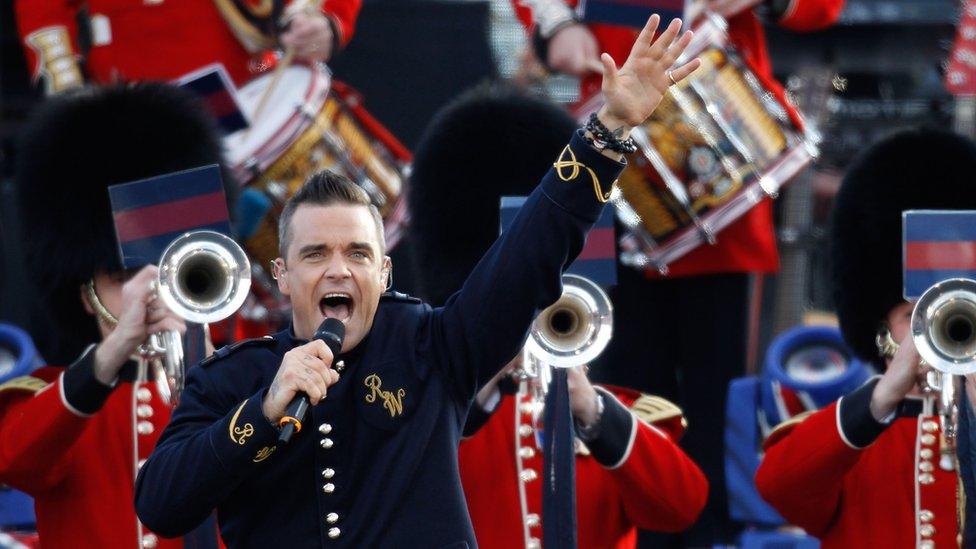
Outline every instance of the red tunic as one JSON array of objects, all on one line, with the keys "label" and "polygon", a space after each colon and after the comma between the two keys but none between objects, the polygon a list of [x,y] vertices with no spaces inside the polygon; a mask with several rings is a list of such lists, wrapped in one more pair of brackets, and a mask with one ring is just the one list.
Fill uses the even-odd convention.
[{"label": "red tunic", "polygon": [[757,472],[756,483],[761,495],[789,521],[820,539],[824,548],[873,547],[898,548],[923,547],[957,547],[957,474],[942,467],[951,464],[951,456],[940,453],[940,430],[938,418],[930,415],[897,419],[865,448],[855,448],[840,426],[839,404],[835,403],[794,424],[775,430],[768,441],[766,454]]},{"label": "red tunic", "polygon": [[[707,480],[694,462],[675,444],[673,436],[680,434],[683,419],[677,407],[659,398],[642,397],[636,392],[613,388],[613,393],[603,392],[606,405],[619,407],[630,420],[624,436],[608,443],[618,446],[619,462],[603,465],[589,452],[577,452],[576,464],[578,544],[580,548],[635,548],[637,528],[665,531],[679,531],[687,528],[696,520],[707,499]],[[528,414],[516,412],[516,397],[505,396],[494,414],[478,432],[461,443],[459,453],[461,479],[479,546],[489,549],[534,546],[542,536],[541,520],[542,508],[541,480],[537,476],[542,469],[542,453],[533,441],[535,437]],[[526,509],[521,508],[519,484],[525,485]],[[657,416],[653,426],[638,418]],[[625,406],[634,406],[635,413],[627,412]]]},{"label": "red tunic", "polygon": [[119,382],[99,411],[89,416],[74,409],[65,398],[62,383],[64,368],[46,367],[36,371],[29,377],[15,378],[0,387],[0,481],[34,497],[38,533],[43,547],[108,549],[119,548],[174,548],[183,546],[183,541],[159,538],[139,523],[134,510],[134,482],[138,468],[148,458],[170,417],[170,407],[161,400],[154,382]]},{"label": "red tunic", "polygon": [[[715,246],[703,245],[669,265],[669,277],[736,272],[775,272],[778,268],[778,256],[773,225],[771,201],[766,199],[717,235],[718,242]],[[728,31],[730,39],[766,86],[784,100],[782,87],[773,79],[762,23],[750,8],[728,19]],[[825,28],[837,21],[845,0],[794,0],[777,24],[792,31],[813,31]],[[597,40],[601,51],[609,53],[619,65],[625,61],[636,38],[638,31],[625,27],[592,23],[589,27]],[[584,80],[581,86],[581,97],[589,97],[599,91],[601,79],[597,74]],[[532,28],[532,11],[519,0],[512,0],[520,20],[528,28]],[[647,276],[654,278],[659,276],[656,270],[650,269]],[[575,5],[576,1],[570,0],[568,4]]]},{"label": "red tunic", "polygon": [[[214,62],[222,63],[239,86],[267,67],[260,64],[260,59],[246,49],[238,35],[254,36],[253,28],[241,16],[225,18],[217,6],[218,1],[233,6],[233,0],[87,0],[93,45],[84,64],[88,77],[99,83],[139,80],[171,80]],[[81,0],[18,0],[15,5],[19,29],[34,79],[44,76],[49,87],[53,85],[55,91],[71,86],[80,75],[76,64],[78,51],[76,16]],[[333,21],[341,46],[350,41],[362,0],[328,0],[322,10]],[[259,4],[245,0],[241,4]],[[258,36],[256,42],[266,41]]]}]

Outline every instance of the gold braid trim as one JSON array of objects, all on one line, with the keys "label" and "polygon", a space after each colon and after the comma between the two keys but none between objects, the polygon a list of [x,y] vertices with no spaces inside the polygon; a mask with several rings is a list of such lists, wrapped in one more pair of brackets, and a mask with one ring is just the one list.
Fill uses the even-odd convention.
[{"label": "gold braid trim", "polygon": [[[566,145],[553,166],[558,177],[565,182],[571,182],[580,176],[581,168],[586,170],[591,178],[594,191],[598,201],[602,203],[608,202],[616,182],[615,180],[611,187],[610,191],[603,193],[602,187],[596,174],[592,169],[578,161],[570,146]],[[571,169],[568,175],[564,175],[564,169]]]},{"label": "gold braid trim", "polygon": [[73,45],[67,27],[59,25],[41,28],[27,35],[24,39],[25,44],[33,50],[37,58],[37,62],[33,76],[35,80],[43,80],[46,94],[51,95],[70,88],[81,87],[84,83],[77,57],[73,50]]}]

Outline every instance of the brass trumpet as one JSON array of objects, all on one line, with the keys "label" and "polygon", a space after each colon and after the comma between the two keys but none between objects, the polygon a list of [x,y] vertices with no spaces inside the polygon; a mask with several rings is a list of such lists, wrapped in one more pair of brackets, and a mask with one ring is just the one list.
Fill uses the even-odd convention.
[{"label": "brass trumpet", "polygon": [[912,338],[921,358],[935,370],[926,374],[926,392],[938,394],[938,408],[943,431],[948,439],[955,438],[958,418],[958,404],[961,387],[959,376],[976,373],[976,281],[962,278],[953,278],[936,283],[924,292],[914,307],[911,320]]},{"label": "brass trumpet", "polygon": [[539,378],[543,387],[548,387],[548,367],[569,368],[585,364],[596,358],[605,350],[612,336],[612,305],[606,293],[595,283],[578,275],[564,274],[563,279],[563,293],[558,301],[541,312],[532,324],[525,348],[522,370],[519,374],[523,379],[528,377]]},{"label": "brass trumpet", "polygon": [[[166,248],[160,260],[155,289],[164,302],[174,313],[188,321],[205,324],[223,320],[239,309],[247,296],[251,281],[250,263],[243,249],[229,237],[213,231],[201,230],[186,233],[175,240]],[[185,364],[181,337],[177,331],[154,333],[141,351],[144,357],[152,359],[160,392],[164,399],[175,405],[178,401],[185,382]]]}]

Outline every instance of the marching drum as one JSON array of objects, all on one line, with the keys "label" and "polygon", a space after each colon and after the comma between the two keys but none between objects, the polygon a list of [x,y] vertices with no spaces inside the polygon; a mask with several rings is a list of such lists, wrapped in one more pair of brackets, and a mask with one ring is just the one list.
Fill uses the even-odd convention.
[{"label": "marching drum", "polygon": [[[273,73],[263,76],[249,83],[240,90],[239,97],[243,109],[249,116],[252,126],[227,136],[225,142],[229,165],[247,193],[260,192],[258,200],[264,204],[263,217],[251,223],[250,230],[242,230],[245,247],[259,269],[267,269],[270,261],[278,256],[278,219],[285,203],[313,172],[327,169],[343,174],[365,189],[383,216],[388,249],[396,245],[406,221],[405,184],[410,155],[407,149],[366,112],[357,93],[348,86],[332,80],[327,70],[297,64],[284,68],[276,84]],[[256,120],[254,114],[263,96],[273,87]]]},{"label": "marching drum", "polygon": [[[720,231],[740,217],[766,197],[776,197],[778,190],[818,155],[817,136],[798,127],[772,93],[764,88],[728,42],[723,18],[706,13],[695,28],[695,37],[676,66],[697,55],[702,61],[701,68],[671,88],[651,117],[631,133],[640,149],[628,157],[628,165],[618,181],[619,190],[613,200],[618,216],[628,232],[621,240],[621,261],[631,266],[667,272],[668,265],[703,243],[716,244]],[[578,108],[581,120],[597,110],[604,100],[598,95]]]}]

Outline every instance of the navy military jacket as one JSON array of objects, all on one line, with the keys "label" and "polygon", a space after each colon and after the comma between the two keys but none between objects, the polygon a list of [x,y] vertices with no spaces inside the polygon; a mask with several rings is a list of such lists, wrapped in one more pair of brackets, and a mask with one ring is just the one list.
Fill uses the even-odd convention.
[{"label": "navy military jacket", "polygon": [[190,531],[216,508],[222,536],[229,547],[475,547],[476,543],[459,479],[457,449],[468,409],[478,385],[488,380],[517,353],[536,311],[554,302],[561,294],[561,272],[581,250],[586,232],[599,216],[609,188],[624,166],[598,153],[577,133],[506,231],[480,261],[460,291],[437,310],[405,295],[383,296],[369,335],[357,348],[337,358],[345,363],[339,382],[330,388],[327,397],[311,410],[303,429],[286,445],[276,445],[278,432],[262,414],[262,401],[287,351],[302,343],[288,331],[218,352],[216,356],[189,371],[186,389],[152,455],[138,473],[135,504],[140,519],[157,534],[174,537]]}]

